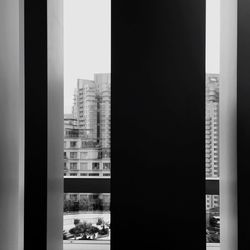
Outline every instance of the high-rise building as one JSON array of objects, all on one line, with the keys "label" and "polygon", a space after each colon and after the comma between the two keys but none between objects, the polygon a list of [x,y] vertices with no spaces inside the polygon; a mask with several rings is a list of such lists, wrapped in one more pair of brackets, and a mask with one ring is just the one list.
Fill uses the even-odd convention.
[{"label": "high-rise building", "polygon": [[110,158],[99,158],[99,152],[100,150],[97,144],[91,141],[87,140],[85,136],[84,131],[81,127],[77,125],[75,120],[72,115],[65,115],[64,118],[64,176],[97,176],[110,177]]},{"label": "high-rise building", "polygon": [[77,84],[77,89],[75,92],[74,102],[73,113],[77,121],[77,123],[84,131],[87,138],[93,141],[97,141],[97,104],[96,85],[94,81],[88,80],[78,79]]},{"label": "high-rise building", "polygon": [[97,91],[98,107],[98,134],[100,146],[102,150],[102,157],[109,157],[110,153],[110,142],[111,120],[111,75],[107,73],[105,74],[96,74],[94,75],[94,79],[96,86]]},{"label": "high-rise building", "polygon": [[101,150],[102,157],[109,157],[110,153],[110,141],[111,119],[111,73],[99,73],[94,75],[94,81],[88,80],[78,79],[77,86],[74,97],[74,105],[72,110],[74,118],[77,120],[77,124],[85,131],[86,138],[90,139],[94,141],[100,146]]},{"label": "high-rise building", "polygon": [[206,109],[205,140],[205,146],[206,168],[206,177],[219,177],[219,74],[206,74]]},{"label": "high-rise building", "polygon": [[67,176],[110,176],[110,130],[111,123],[110,119],[111,113],[111,81],[110,74],[105,73],[94,74],[94,80],[88,80],[78,79],[74,97],[74,104],[71,116],[67,115],[65,116],[64,125],[65,132],[64,141],[64,154],[65,158],[64,165],[64,174]]}]

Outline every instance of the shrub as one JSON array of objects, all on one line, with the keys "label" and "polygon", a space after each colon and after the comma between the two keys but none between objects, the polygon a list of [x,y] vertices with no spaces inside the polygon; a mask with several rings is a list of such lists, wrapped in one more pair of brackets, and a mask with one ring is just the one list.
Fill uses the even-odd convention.
[{"label": "shrub", "polygon": [[96,224],[99,225],[100,225],[104,224],[104,220],[102,218],[98,218],[98,220]]}]

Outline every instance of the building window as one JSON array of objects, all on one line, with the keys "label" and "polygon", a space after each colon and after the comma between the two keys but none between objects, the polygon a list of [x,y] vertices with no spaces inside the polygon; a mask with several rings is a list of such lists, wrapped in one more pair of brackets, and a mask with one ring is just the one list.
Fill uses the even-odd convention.
[{"label": "building window", "polygon": [[71,141],[70,143],[70,147],[76,147],[77,145],[77,141]]},{"label": "building window", "polygon": [[90,173],[89,176],[99,176],[99,173]]},{"label": "building window", "polygon": [[82,163],[81,161],[80,166],[80,170],[84,171],[87,170],[88,170],[88,163],[86,162]]},{"label": "building window", "polygon": [[70,176],[77,176],[77,173],[70,173]]},{"label": "building window", "polygon": [[92,170],[100,170],[100,164],[95,162],[93,163],[92,164]]},{"label": "building window", "polygon": [[88,152],[80,152],[80,158],[82,159],[86,159],[88,155]]},{"label": "building window", "polygon": [[77,157],[77,152],[70,152],[70,158],[72,159],[76,159]]},{"label": "building window", "polygon": [[77,163],[70,163],[70,170],[77,170]]},{"label": "building window", "polygon": [[111,163],[103,163],[103,170],[110,170],[111,168]]}]

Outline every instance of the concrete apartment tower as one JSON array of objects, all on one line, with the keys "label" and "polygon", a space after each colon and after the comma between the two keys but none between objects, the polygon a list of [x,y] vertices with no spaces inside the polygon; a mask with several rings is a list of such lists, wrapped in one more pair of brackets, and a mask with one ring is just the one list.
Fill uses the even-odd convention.
[{"label": "concrete apartment tower", "polygon": [[94,79],[96,86],[98,102],[98,115],[99,119],[98,126],[98,134],[100,146],[102,150],[102,157],[109,157],[110,153],[110,144],[111,122],[111,74],[107,73],[100,73],[94,75]]},{"label": "concrete apartment tower", "polygon": [[207,74],[206,77],[206,112],[205,137],[206,171],[206,177],[219,177],[219,74]]},{"label": "concrete apartment tower", "polygon": [[77,89],[75,93],[74,99],[73,114],[77,121],[77,125],[84,130],[84,137],[87,138],[92,141],[97,141],[97,104],[96,85],[94,81],[88,80],[78,79],[77,84]]},{"label": "concrete apartment tower", "polygon": [[[205,135],[205,148],[206,170],[206,177],[219,177],[219,74],[206,74],[206,102]],[[210,210],[210,209],[215,207],[219,207],[219,195],[206,195],[206,210]]]},{"label": "concrete apartment tower", "polygon": [[72,111],[73,116],[77,121],[78,126],[83,129],[84,133],[84,137],[88,139],[96,142],[99,146],[102,158],[110,158],[110,144],[111,122],[111,73],[98,73],[94,75],[94,81],[88,80],[78,79],[77,84],[77,88],[74,95],[74,105]]}]

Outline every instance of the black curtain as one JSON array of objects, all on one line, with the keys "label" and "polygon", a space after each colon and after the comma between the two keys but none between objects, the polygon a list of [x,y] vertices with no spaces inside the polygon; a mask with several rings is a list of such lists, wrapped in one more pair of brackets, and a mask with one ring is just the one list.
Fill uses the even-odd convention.
[{"label": "black curtain", "polygon": [[112,249],[169,249],[173,250],[194,249],[206,249],[205,228],[205,129],[205,0],[147,1],[113,0],[112,5],[112,136],[112,164],[111,197],[112,236],[111,245]]},{"label": "black curtain", "polygon": [[42,250],[46,249],[47,229],[47,123],[47,99],[47,35],[47,1],[43,0],[39,1],[25,0],[25,15],[24,19],[25,39],[25,186],[24,209],[24,249],[31,249]]},{"label": "black curtain", "polygon": [[250,73],[249,69],[250,61],[250,31],[249,27],[250,19],[250,2],[245,0],[238,0],[238,53],[237,58],[238,62],[237,69],[237,135],[238,146],[237,144],[238,151],[237,155],[238,161],[238,249],[243,250],[248,249],[250,244],[250,237],[249,239],[250,231],[250,216],[249,212],[250,210],[249,193],[250,187],[249,183],[250,173],[249,163],[250,137],[250,87]]}]

